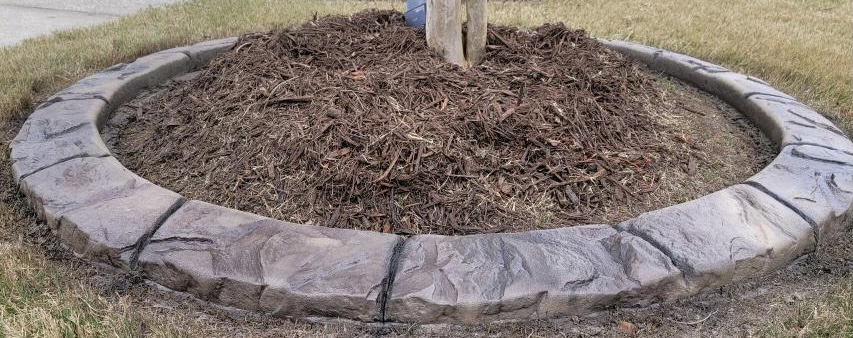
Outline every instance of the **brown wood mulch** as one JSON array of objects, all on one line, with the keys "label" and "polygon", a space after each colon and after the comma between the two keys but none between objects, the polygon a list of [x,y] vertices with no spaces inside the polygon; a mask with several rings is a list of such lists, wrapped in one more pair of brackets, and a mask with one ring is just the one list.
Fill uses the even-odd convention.
[{"label": "brown wood mulch", "polygon": [[661,171],[690,159],[690,148],[665,145],[682,141],[650,116],[666,106],[665,87],[621,56],[611,52],[582,32],[554,23],[526,31],[490,25],[486,61],[466,70],[446,63],[427,48],[422,30],[406,27],[399,11],[368,11],[353,15],[316,19],[296,28],[243,36],[234,47],[188,80],[172,82],[145,106],[130,105],[131,120],[119,137],[115,150],[130,169],[159,184],[183,193],[188,197],[295,222],[405,234],[467,234],[583,224],[594,211],[638,198],[656,188]]}]

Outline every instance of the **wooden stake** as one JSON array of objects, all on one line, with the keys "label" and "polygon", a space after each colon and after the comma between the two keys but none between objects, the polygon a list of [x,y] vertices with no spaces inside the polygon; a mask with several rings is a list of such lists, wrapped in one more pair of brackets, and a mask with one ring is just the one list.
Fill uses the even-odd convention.
[{"label": "wooden stake", "polygon": [[467,66],[464,54],[462,38],[460,13],[461,7],[460,0],[427,0],[427,10],[426,27],[427,44],[434,50],[443,56],[446,61],[463,67]]},{"label": "wooden stake", "polygon": [[482,62],[485,56],[485,49],[487,41],[487,4],[486,0],[467,0],[467,25],[466,48],[466,58],[469,65],[474,66]]}]

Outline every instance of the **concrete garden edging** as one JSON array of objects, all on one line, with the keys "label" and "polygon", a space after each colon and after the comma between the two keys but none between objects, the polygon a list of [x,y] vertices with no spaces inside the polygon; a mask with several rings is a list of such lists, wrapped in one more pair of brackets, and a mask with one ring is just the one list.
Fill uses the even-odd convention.
[{"label": "concrete garden edging", "polygon": [[633,306],[674,299],[782,268],[798,257],[813,252],[853,216],[853,143],[825,117],[761,81],[691,57],[629,42],[601,40],[607,47],[714,94],[741,111],[779,146],[779,154],[771,164],[745,182],[688,202],[649,212],[616,225],[591,225],[529,232],[448,237],[425,234],[406,238],[395,235],[294,224],[188,199],[131,173],[112,156],[98,133],[113,110],[143,89],[202,66],[237,42],[235,37],[162,51],[94,74],[55,95],[36,108],[10,146],[13,175],[37,213],[74,253],[91,261],[140,272],[153,282],[228,306],[280,316],[305,317],[311,316],[340,317],[365,321],[474,323],[491,320],[541,318],[574,315],[615,306]]}]

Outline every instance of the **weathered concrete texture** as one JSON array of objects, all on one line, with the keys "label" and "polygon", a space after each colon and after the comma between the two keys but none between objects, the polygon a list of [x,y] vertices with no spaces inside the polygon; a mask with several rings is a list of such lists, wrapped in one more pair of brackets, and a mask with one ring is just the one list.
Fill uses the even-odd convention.
[{"label": "weathered concrete texture", "polygon": [[754,95],[745,100],[745,104],[752,111],[760,111],[764,113],[761,117],[753,120],[768,137],[782,148],[788,145],[801,144],[815,144],[853,153],[853,144],[840,129],[822,115],[803,104],[794,100],[774,96],[760,95]]},{"label": "weathered concrete texture", "polygon": [[661,50],[654,53],[653,61],[650,65],[651,67],[692,84],[712,94],[745,113],[743,103],[746,98],[752,95],[761,94],[793,99],[789,95],[777,90],[762,80],[753,77],[731,72],[727,69],[690,56]]},{"label": "weathered concrete texture", "polygon": [[[704,90],[713,94],[725,102],[731,105],[746,115],[755,113],[748,110],[745,104],[745,99],[753,95],[759,94],[779,97],[793,100],[793,98],[786,94],[771,87],[761,79],[736,73],[726,72],[711,72],[706,70],[706,68],[697,68],[696,70],[685,75],[684,80],[691,83]],[[684,67],[683,64],[693,64],[696,59],[678,54],[672,53],[666,53],[657,59],[657,63],[662,64],[662,67],[668,68],[677,67]]]},{"label": "weathered concrete texture", "polygon": [[98,117],[105,113],[109,108],[105,100],[97,99],[65,100],[59,98],[55,98],[51,101],[47,101],[40,104],[36,108],[30,115],[20,131],[13,141],[13,143],[27,141],[42,141],[47,139],[51,136],[64,133],[68,130],[83,124],[88,123],[96,124]]},{"label": "weathered concrete texture", "polygon": [[133,195],[137,190],[153,184],[137,176],[125,168],[115,159],[111,157],[84,157],[69,160],[44,169],[24,178],[21,182],[21,189],[29,199],[37,214],[46,221],[51,229],[57,229],[60,217],[71,211],[98,203],[123,198]]},{"label": "weathered concrete texture", "polygon": [[10,155],[14,177],[18,180],[37,171],[66,160],[86,156],[95,157],[111,155],[108,148],[104,145],[94,125],[88,124],[76,129],[69,133],[39,142],[25,142],[14,145]]},{"label": "weathered concrete texture", "polygon": [[639,238],[604,225],[587,226],[508,234],[477,235],[457,237],[428,235],[414,236],[405,242],[388,302],[387,319],[394,321],[431,323],[440,322],[472,323],[511,318],[542,318],[580,314],[607,306],[646,304],[651,301],[673,298],[686,291],[681,274],[664,254]]},{"label": "weathered concrete texture", "polygon": [[108,149],[104,144],[95,125],[96,116],[103,113],[108,108],[104,100],[94,99],[50,102],[47,102],[34,111],[10,145],[10,159],[12,163],[13,176],[17,180],[36,171],[72,158],[86,156],[91,157],[106,156],[110,154]]},{"label": "weathered concrete texture", "polygon": [[128,196],[107,200],[71,210],[62,214],[59,219],[58,234],[61,241],[77,255],[85,258],[123,268],[129,268],[131,259],[139,244],[178,206],[185,200],[176,193],[151,184],[133,190]]},{"label": "weathered concrete texture", "polygon": [[648,65],[652,64],[658,53],[666,52],[664,50],[648,46],[625,41],[602,39],[598,39],[598,41],[608,48],[623,54],[632,60],[638,61]]},{"label": "weathered concrete texture", "polygon": [[[139,58],[130,64],[117,64],[101,72],[85,78],[54,95],[50,100],[63,99],[78,99],[101,98],[107,101],[112,107],[116,107],[126,102],[135,96],[141,89],[158,84],[173,77],[187,72],[191,66],[190,58],[182,53],[156,53]],[[101,127],[107,118],[106,113],[98,116],[97,125]]]},{"label": "weathered concrete texture", "polygon": [[169,49],[158,53],[182,53],[188,56],[191,60],[193,69],[201,67],[208,64],[213,59],[223,52],[233,47],[238,40],[237,37],[226,38],[202,42],[197,44]]},{"label": "weathered concrete texture", "polygon": [[278,316],[321,316],[350,318],[365,321],[377,320],[379,304],[378,300],[394,248],[401,239],[397,236],[364,231],[358,231],[292,224],[197,201],[190,201],[173,214],[157,231],[139,257],[139,268],[152,280],[172,289],[189,292],[201,298],[230,306],[269,313]]},{"label": "weathered concrete texture", "polygon": [[693,83],[702,89],[709,90],[703,87],[713,83],[708,81],[712,77],[700,76],[696,75],[719,74],[731,73],[728,69],[708,62],[685,55],[671,52],[665,50],[644,45],[637,44],[625,41],[600,39],[599,40],[602,44],[608,48],[623,54],[634,60],[645,63],[652,68],[663,72],[680,79]]},{"label": "weathered concrete texture", "polygon": [[736,185],[692,201],[642,214],[638,217],[618,225],[618,228],[636,235],[648,241],[667,254],[684,273],[692,292],[722,285],[731,281],[764,274],[784,266],[797,257],[814,250],[815,242],[811,226],[795,212],[766,194],[747,185]]},{"label": "weathered concrete texture", "polygon": [[831,235],[846,224],[853,216],[853,154],[811,145],[793,145],[785,147],[772,163],[754,176],[748,179],[747,183],[756,185],[795,210],[811,221],[814,226],[819,238]]}]

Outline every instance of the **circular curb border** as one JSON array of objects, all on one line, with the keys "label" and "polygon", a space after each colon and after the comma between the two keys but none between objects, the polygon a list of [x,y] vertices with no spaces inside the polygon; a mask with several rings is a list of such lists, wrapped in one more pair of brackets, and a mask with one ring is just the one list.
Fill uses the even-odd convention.
[{"label": "circular curb border", "polygon": [[695,58],[629,42],[599,40],[609,48],[716,95],[752,120],[780,149],[774,162],[746,181],[689,202],[646,213],[616,225],[592,225],[517,233],[459,236],[418,235],[406,239],[395,235],[293,224],[185,198],[153,184],[124,168],[105,146],[99,131],[113,110],[136,95],[142,89],[203,66],[220,53],[233,47],[238,38],[228,38],[162,51],[99,72],[54,95],[36,108],[10,146],[14,177],[38,214],[74,253],[88,260],[143,273],[150,281],[224,305],[281,316],[313,316],[340,317],[364,321],[473,323],[503,319],[542,318],[575,315],[613,306],[634,306],[686,296],[741,279],[774,271],[811,252],[853,217],[853,143],[825,117],[762,81]]}]

